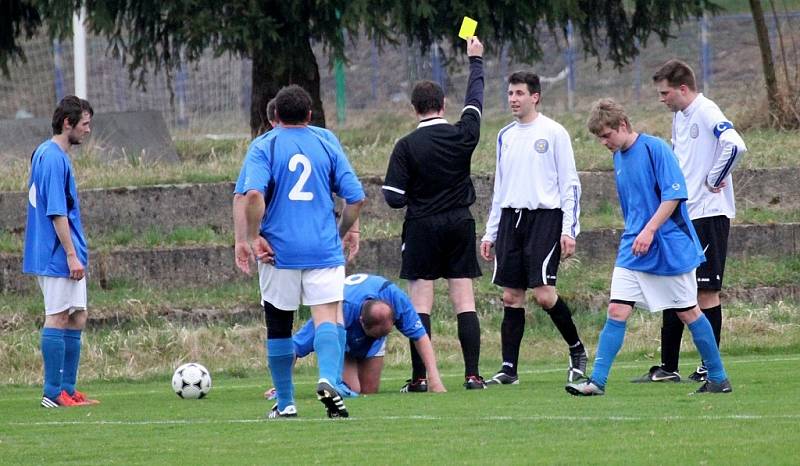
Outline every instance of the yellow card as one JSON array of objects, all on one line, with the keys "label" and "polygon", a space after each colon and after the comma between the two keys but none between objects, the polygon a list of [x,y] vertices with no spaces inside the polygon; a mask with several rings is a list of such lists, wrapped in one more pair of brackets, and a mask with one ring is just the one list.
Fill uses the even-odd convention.
[{"label": "yellow card", "polygon": [[463,19],[461,27],[458,36],[463,39],[467,40],[475,36],[476,29],[478,23],[473,19],[469,17],[465,16]]}]

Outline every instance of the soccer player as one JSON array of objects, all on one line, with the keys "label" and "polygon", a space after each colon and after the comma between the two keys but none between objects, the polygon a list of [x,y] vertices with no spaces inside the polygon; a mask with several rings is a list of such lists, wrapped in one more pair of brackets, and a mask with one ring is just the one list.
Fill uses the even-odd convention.
[{"label": "soccer player", "polygon": [[28,192],[27,218],[23,259],[23,272],[35,276],[44,298],[45,318],[41,336],[41,347],[44,369],[44,386],[41,406],[48,408],[64,407],[100,403],[75,389],[80,358],[82,331],[85,327],[87,318],[87,297],[86,270],[88,266],[88,248],[82,227],[77,187],[68,150],[73,146],[81,144],[90,134],[93,110],[89,102],[74,96],[67,96],[61,100],[54,112],[52,121],[53,137],[39,145],[32,155]]},{"label": "soccer player", "polygon": [[492,247],[497,251],[493,283],[503,287],[504,317],[501,325],[502,367],[486,384],[518,384],[518,358],[525,325],[526,289],[530,288],[537,303],[548,314],[567,344],[569,352],[568,382],[584,376],[588,358],[566,302],[558,296],[555,286],[560,259],[574,255],[576,238],[579,232],[579,205],[581,189],[569,135],[563,126],[539,112],[537,107],[541,100],[540,78],[532,72],[519,71],[512,74],[508,81],[508,102],[515,121],[501,129],[497,138],[497,156],[493,200],[480,248],[481,257],[490,262],[493,258]]},{"label": "soccer player", "polygon": [[[345,286],[343,307],[344,313],[344,323],[347,333],[347,339],[342,381],[347,385],[339,392],[355,391],[353,395],[377,393],[379,387],[386,345],[386,337],[394,326],[411,341],[423,359],[429,378],[425,391],[442,392],[446,391],[440,378],[432,345],[416,311],[405,293],[384,277],[365,274],[354,274],[345,278]],[[314,327],[310,319],[293,337],[295,354],[299,359],[313,351]]]},{"label": "soccer player", "polygon": [[[479,373],[480,339],[480,326],[475,304],[472,279],[481,275],[475,251],[475,223],[469,208],[475,201],[476,195],[470,176],[471,157],[479,139],[484,84],[482,55],[484,47],[476,37],[466,43],[470,69],[464,107],[459,121],[452,126],[444,119],[445,101],[442,87],[431,81],[418,81],[412,90],[411,101],[419,121],[417,129],[398,141],[393,150],[382,190],[386,201],[391,208],[407,207],[402,236],[402,263],[400,277],[408,280],[410,298],[430,337],[430,315],[433,304],[435,279],[447,278],[450,298],[457,315],[458,330],[465,366],[465,389],[485,389],[485,382]],[[412,377],[400,391],[407,392],[423,391],[426,384],[425,367],[415,347],[411,345]]]},{"label": "soccer player", "polygon": [[[717,346],[719,346],[722,326],[722,312],[720,299],[727,253],[730,219],[735,217],[735,204],[731,173],[747,150],[744,142],[731,123],[715,103],[697,91],[694,73],[688,65],[678,60],[669,60],[652,76],[661,101],[674,113],[672,128],[672,145],[686,180],[688,192],[687,209],[705,254],[706,262],[697,268],[698,304],[712,325]],[[652,367],[648,372],[633,382],[680,381],[679,368],[679,354],[684,325],[674,312],[664,312],[661,333],[661,365]],[[688,378],[701,383],[707,376],[707,366],[702,362]]]},{"label": "soccer player", "polygon": [[661,139],[634,131],[623,107],[610,99],[602,99],[595,103],[587,123],[588,128],[613,155],[617,189],[625,224],[612,277],[608,317],[600,336],[592,373],[589,379],[566,385],[567,393],[580,396],[603,395],[611,366],[623,343],[627,320],[636,304],[655,312],[673,312],[688,326],[695,345],[708,367],[708,379],[696,393],[730,393],[732,389],[724,368],[709,321],[697,305],[695,270],[704,260],[703,252],[687,211],[686,203],[688,192],[677,158]]},{"label": "soccer player", "polygon": [[[258,258],[259,279],[267,326],[267,348],[269,368],[276,388],[278,405],[268,416],[274,418],[296,415],[292,369],[294,350],[291,335],[294,311],[302,303],[310,306],[315,328],[314,346],[319,364],[318,398],[326,406],[328,417],[348,417],[348,412],[340,395],[334,387],[344,355],[345,332],[341,305],[344,285],[344,259],[341,240],[357,219],[365,197],[363,189],[344,154],[307,126],[311,116],[311,98],[305,90],[295,85],[283,88],[276,96],[276,116],[282,128],[257,139],[249,149],[245,161],[245,178],[238,193],[245,196],[244,222],[235,226],[235,251],[237,267],[248,272],[251,258]],[[336,193],[346,201],[338,228],[334,214],[332,193]],[[235,222],[243,220],[235,214]]]}]

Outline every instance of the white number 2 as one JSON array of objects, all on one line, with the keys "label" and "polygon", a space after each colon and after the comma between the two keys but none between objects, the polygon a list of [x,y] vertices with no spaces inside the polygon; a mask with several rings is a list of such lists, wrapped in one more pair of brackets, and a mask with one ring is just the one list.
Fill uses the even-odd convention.
[{"label": "white number 2", "polygon": [[288,167],[291,172],[296,172],[298,164],[303,166],[298,180],[289,193],[288,196],[290,200],[301,201],[312,201],[314,197],[314,192],[307,192],[301,191],[311,174],[311,164],[308,158],[302,154],[294,154],[290,160]]}]

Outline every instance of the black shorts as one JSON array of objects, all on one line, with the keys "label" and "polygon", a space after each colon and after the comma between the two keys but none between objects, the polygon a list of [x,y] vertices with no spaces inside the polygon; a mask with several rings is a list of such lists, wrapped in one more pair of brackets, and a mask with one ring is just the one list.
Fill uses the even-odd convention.
[{"label": "black shorts", "polygon": [[482,275],[477,260],[475,222],[468,208],[463,208],[414,219],[408,219],[404,222],[402,236],[402,261],[400,278],[411,280],[419,279],[432,280],[440,278],[474,278]]},{"label": "black shorts", "polygon": [[555,286],[561,251],[560,246],[563,212],[559,209],[539,209],[535,210],[504,208],[501,213],[495,247],[496,261],[493,283],[503,287],[519,289],[535,288],[544,285]]},{"label": "black shorts", "polygon": [[727,253],[728,239],[730,227],[730,219],[725,216],[717,216],[713,217],[701,218],[692,221],[707,260],[696,269],[696,277],[698,290],[705,290],[720,291],[722,287]]}]

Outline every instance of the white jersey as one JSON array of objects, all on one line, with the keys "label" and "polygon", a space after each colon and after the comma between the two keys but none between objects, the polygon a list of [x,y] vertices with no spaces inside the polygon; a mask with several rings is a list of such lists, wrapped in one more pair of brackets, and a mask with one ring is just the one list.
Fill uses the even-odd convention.
[{"label": "white jersey", "polygon": [[540,113],[532,123],[522,124],[515,121],[500,130],[497,139],[497,155],[492,206],[482,241],[495,242],[502,208],[534,209],[559,209],[563,210],[562,234],[575,238],[579,233],[579,203],[581,187],[576,168],[569,134],[563,126]]},{"label": "white jersey", "polygon": [[[687,208],[691,219],[695,219],[723,215],[729,218],[735,217],[735,202],[731,172],[747,150],[743,140],[716,104],[699,93],[692,103],[685,109],[674,114],[672,129],[672,139],[673,149],[679,160],[681,169],[685,176],[688,192]],[[717,187],[724,181],[726,185],[719,194],[709,191],[709,186]]]}]

